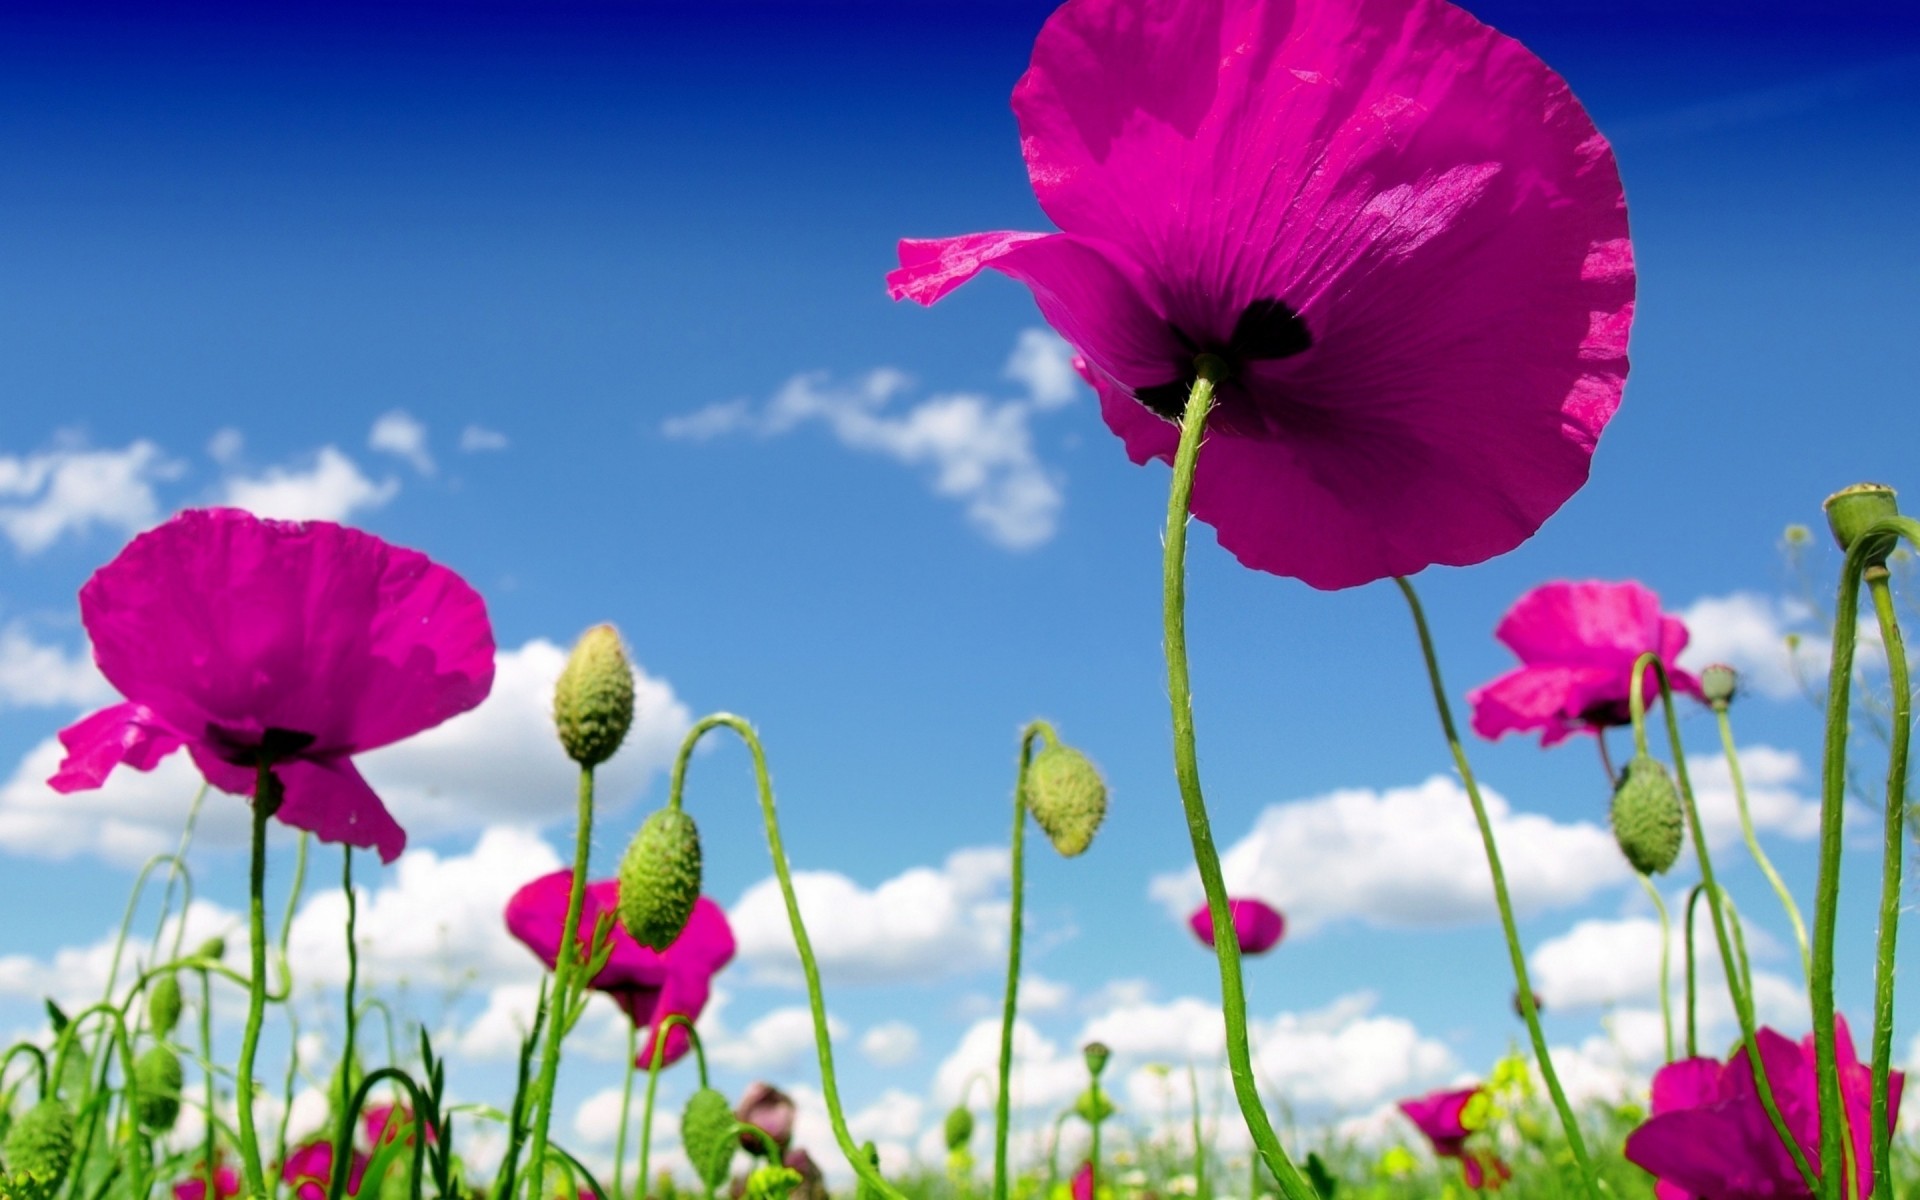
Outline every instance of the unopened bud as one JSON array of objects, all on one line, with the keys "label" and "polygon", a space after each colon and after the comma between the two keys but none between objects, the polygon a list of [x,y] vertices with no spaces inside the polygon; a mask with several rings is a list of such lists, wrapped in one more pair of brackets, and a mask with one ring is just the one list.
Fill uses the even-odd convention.
[{"label": "unopened bud", "polygon": [[194,957],[216,961],[223,960],[226,950],[226,940],[222,937],[216,936],[210,938],[194,951]]},{"label": "unopened bud", "polygon": [[177,1054],[170,1047],[155,1045],[139,1057],[135,1063],[132,1087],[132,1106],[139,1123],[152,1132],[165,1132],[171,1129],[179,1116],[184,1079],[182,1064]]},{"label": "unopened bud", "polygon": [[970,1110],[963,1105],[957,1105],[946,1115],[944,1126],[944,1134],[946,1147],[950,1152],[960,1150],[968,1144],[975,1128],[975,1120]]},{"label": "unopened bud", "polygon": [[16,1180],[25,1178],[54,1191],[64,1179],[73,1161],[75,1149],[74,1120],[68,1108],[57,1099],[43,1099],[23,1114],[8,1131],[2,1151],[9,1170]]},{"label": "unopened bud", "polygon": [[559,738],[568,755],[582,767],[592,768],[614,756],[631,727],[634,713],[634,685],[632,668],[615,628],[604,623],[587,631],[577,642],[555,687],[553,712]]},{"label": "unopened bud", "polygon": [[805,1181],[799,1171],[780,1165],[769,1165],[759,1166],[748,1175],[744,1193],[744,1200],[784,1200]]},{"label": "unopened bud", "polygon": [[147,1016],[150,1029],[156,1038],[166,1038],[176,1026],[181,1013],[182,1003],[181,991],[175,974],[170,972],[157,978],[151,986],[147,1001]]},{"label": "unopened bud", "polygon": [[[1842,551],[1850,551],[1856,541],[1865,536],[1871,526],[1882,519],[1899,515],[1894,489],[1881,484],[1863,483],[1846,488],[1828,497],[1823,504],[1833,536]],[[1872,544],[1863,551],[1867,566],[1882,566],[1899,541],[1896,535],[1885,533],[1874,536]]]},{"label": "unopened bud", "polygon": [[1059,743],[1048,743],[1028,763],[1024,784],[1026,805],[1061,856],[1074,857],[1087,850],[1104,817],[1107,805],[1106,785],[1094,765],[1077,750]]},{"label": "unopened bud", "polygon": [[621,861],[618,873],[618,912],[622,925],[638,943],[663,952],[683,931],[699,896],[702,874],[701,848],[696,824],[682,809],[666,808],[651,814],[639,829]]},{"label": "unopened bud", "polygon": [[1665,873],[1676,862],[1682,842],[1683,811],[1674,783],[1661,762],[1641,753],[1629,761],[1611,801],[1611,822],[1618,846],[1634,869],[1645,875]]},{"label": "unopened bud", "polygon": [[702,1088],[693,1093],[683,1110],[681,1126],[682,1147],[697,1176],[711,1192],[727,1179],[733,1155],[738,1145],[737,1122],[731,1107],[723,1094],[713,1088]]},{"label": "unopened bud", "polygon": [[1718,708],[1728,705],[1737,693],[1737,674],[1732,667],[1722,664],[1714,664],[1703,669],[1699,676],[1702,695],[1709,705]]}]

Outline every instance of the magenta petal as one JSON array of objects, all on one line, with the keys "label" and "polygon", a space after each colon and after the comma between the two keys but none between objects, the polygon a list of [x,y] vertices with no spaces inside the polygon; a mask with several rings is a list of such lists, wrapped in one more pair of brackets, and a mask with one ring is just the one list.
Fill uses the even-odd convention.
[{"label": "magenta petal", "polygon": [[1657,1115],[1672,1111],[1701,1107],[1720,1098],[1724,1068],[1716,1059],[1695,1057],[1667,1063],[1656,1072],[1651,1085],[1652,1114]]},{"label": "magenta petal", "polygon": [[[1556,581],[1538,586],[1520,598],[1497,625],[1494,635],[1525,663],[1580,664],[1619,669],[1643,651],[1666,651],[1664,643],[1675,635],[1664,627],[1658,596],[1639,582]],[[1679,648],[1685,648],[1685,626],[1676,620]]]},{"label": "magenta petal", "polygon": [[1473,730],[1482,736],[1493,740],[1508,732],[1542,731],[1542,745],[1551,746],[1582,727],[1571,715],[1581,711],[1568,703],[1577,690],[1591,690],[1594,667],[1521,667],[1467,694]]},{"label": "magenta petal", "polygon": [[284,789],[284,798],[275,815],[283,823],[312,832],[322,841],[376,850],[384,864],[394,862],[406,847],[406,834],[349,760],[316,761],[296,759],[273,768]]},{"label": "magenta petal", "polygon": [[[1229,899],[1228,905],[1237,943],[1243,954],[1259,954],[1267,952],[1280,942],[1284,929],[1284,919],[1281,913],[1263,901],[1253,898]],[[1215,946],[1215,936],[1209,908],[1203,903],[1189,918],[1189,926],[1200,940],[1209,947]]]},{"label": "magenta petal", "polygon": [[1628,1136],[1623,1150],[1627,1160],[1686,1193],[1713,1199],[1770,1194],[1748,1190],[1760,1178],[1742,1121],[1729,1114],[1708,1109],[1694,1108],[1651,1117]]},{"label": "magenta petal", "polygon": [[55,792],[68,793],[101,787],[114,767],[123,764],[141,771],[150,771],[162,758],[183,746],[183,739],[157,724],[151,711],[136,703],[125,703],[102,709],[60,731],[59,738],[67,753],[55,774],[47,782]]}]

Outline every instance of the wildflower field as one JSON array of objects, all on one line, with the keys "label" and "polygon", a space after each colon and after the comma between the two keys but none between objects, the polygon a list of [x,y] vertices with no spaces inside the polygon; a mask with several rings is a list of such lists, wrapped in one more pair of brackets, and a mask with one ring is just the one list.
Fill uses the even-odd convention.
[{"label": "wildflower field", "polygon": [[1920,1200],[1912,954],[1911,670],[1920,526],[1898,503],[1916,444],[1911,131],[1920,111],[1920,24],[1876,5],[1746,26],[1682,4],[1555,13],[1424,0],[1072,0],[1051,4],[666,6],[466,1],[279,9],[57,10],[0,17],[0,263],[20,337],[0,376],[0,755],[0,1179],[0,1200],[548,1200],[1409,1200],[1496,1192],[1526,1200]]}]

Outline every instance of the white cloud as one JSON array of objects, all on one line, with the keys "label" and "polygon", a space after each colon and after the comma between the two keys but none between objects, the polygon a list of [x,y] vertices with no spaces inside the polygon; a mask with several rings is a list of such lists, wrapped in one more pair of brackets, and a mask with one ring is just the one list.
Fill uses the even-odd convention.
[{"label": "white cloud", "polygon": [[392,478],[378,484],[364,474],[356,463],[332,445],[322,447],[306,467],[271,467],[258,476],[228,478],[224,485],[224,502],[263,517],[278,519],[343,521],[356,512],[383,506],[399,491],[399,481]]},{"label": "white cloud", "polygon": [[[1077,1046],[1063,1050],[1057,1043],[1041,1035],[1028,1021],[1016,1018],[1008,1092],[1011,1107],[1021,1109],[1057,1109],[1068,1103],[1086,1086],[1086,1066]],[[1001,1030],[998,1016],[977,1021],[964,1032],[957,1045],[936,1069],[932,1093],[935,1102],[942,1110],[960,1102],[975,1075],[990,1081],[997,1079]],[[991,1081],[987,1088],[976,1088],[968,1100],[975,1105],[989,1105],[994,1101]]]},{"label": "white cloud", "polygon": [[[117,939],[117,930],[85,945],[60,948],[49,961],[25,955],[0,956],[0,994],[32,998],[50,997],[69,1009],[100,1000],[105,990]],[[196,899],[186,908],[184,919],[177,916],[167,921],[160,940],[164,954],[177,936],[188,951],[215,935],[245,943],[245,916],[204,900]],[[123,997],[147,958],[151,925],[147,923],[128,939],[116,981],[116,994]]]},{"label": "white cloud", "polygon": [[1073,381],[1060,377],[1062,348],[1031,329],[1021,338],[1008,365],[1008,374],[1028,387],[1029,399],[1003,400],[963,393],[936,395],[911,404],[898,404],[910,388],[910,378],[895,369],[877,368],[854,385],[834,385],[823,372],[793,376],[765,406],[733,399],[664,421],[661,432],[671,438],[700,441],[742,432],[773,438],[811,424],[824,425],[843,446],[928,470],[934,493],[961,502],[971,523],[992,542],[1014,551],[1036,547],[1053,537],[1064,500],[1060,479],[1041,462],[1033,444],[1031,417],[1071,400]]},{"label": "white cloud", "polygon": [[1249,1035],[1255,1048],[1256,1077],[1296,1104],[1324,1104],[1348,1111],[1409,1091],[1415,1083],[1457,1069],[1455,1059],[1445,1045],[1423,1036],[1409,1020],[1373,1014],[1374,996],[1363,993],[1344,997],[1323,1009],[1303,1014],[1284,1013],[1267,1022],[1252,1022]]},{"label": "white cloud", "polygon": [[1680,666],[1695,673],[1707,665],[1719,663],[1735,667],[1741,688],[1775,699],[1791,699],[1803,695],[1802,680],[1818,692],[1824,689],[1831,644],[1823,633],[1807,629],[1811,616],[1802,604],[1739,591],[1725,596],[1700,598],[1680,614],[1690,633],[1690,642],[1679,658]]},{"label": "white cloud", "polygon": [[435,464],[428,446],[428,431],[425,425],[404,410],[394,410],[380,416],[371,428],[368,444],[371,449],[396,456],[406,461],[424,476],[435,472]]},{"label": "white cloud", "polygon": [[[1009,871],[1004,849],[962,849],[949,856],[942,868],[915,867],[868,890],[841,873],[826,871],[794,872],[794,887],[812,945],[824,975],[835,980],[866,983],[920,981],[979,968],[996,961],[1003,945],[1008,906],[1000,891]],[[752,886],[729,911],[743,963],[757,979],[787,982],[799,980],[799,964],[777,880],[769,878]]]},{"label": "white cloud", "polygon": [[[65,755],[56,738],[46,738],[32,747],[0,790],[0,848],[23,856],[61,860],[88,853],[122,866],[136,867],[155,854],[174,850],[202,778],[184,753],[170,755],[148,774],[125,768],[115,770],[102,788],[63,795],[45,785]],[[246,845],[250,824],[246,804],[224,793],[209,790],[196,827],[196,844],[232,848]]]},{"label": "white cloud", "polygon": [[1048,410],[1061,407],[1071,402],[1084,385],[1073,365],[1074,352],[1070,345],[1049,329],[1029,328],[1021,332],[1004,369],[1004,376],[1025,386],[1034,408]]},{"label": "white cloud", "polygon": [[462,431],[459,441],[460,450],[467,453],[489,452],[506,450],[510,443],[508,438],[504,433],[482,426],[469,424]]},{"label": "white cloud", "polygon": [[[1747,793],[1750,816],[1756,831],[1770,831],[1803,841],[1818,833],[1820,801],[1802,794],[1794,787],[1807,773],[1798,753],[1762,745],[1736,748]],[[1731,770],[1723,753],[1688,755],[1689,778],[1710,849],[1726,845],[1740,836],[1737,800],[1733,789]]]},{"label": "white cloud", "polygon": [[916,1058],[920,1050],[920,1039],[917,1029],[903,1021],[892,1021],[870,1028],[860,1041],[860,1051],[876,1065],[887,1067],[901,1066]]},{"label": "white cloud", "polygon": [[0,628],[0,707],[83,708],[111,701],[115,694],[96,669],[90,654],[83,649],[70,654],[60,647],[37,641],[22,624],[15,622]]},{"label": "white cloud", "polygon": [[[544,824],[574,818],[578,770],[560,748],[552,723],[552,692],[568,653],[548,640],[536,639],[497,655],[494,687],[483,704],[411,739],[357,757],[355,761],[406,829],[423,837],[500,822]],[[616,811],[642,794],[656,772],[669,766],[693,718],[667,682],[650,676],[636,663],[634,723],[618,755],[596,770],[596,801],[600,812]]]},{"label": "white cloud", "polygon": [[1036,1013],[1056,1011],[1064,1008],[1072,1001],[1073,989],[1067,984],[1035,974],[1023,971],[1020,981],[1019,1004],[1021,1011]]},{"label": "white cloud", "polygon": [[245,436],[239,429],[232,427],[223,427],[210,438],[206,448],[207,455],[215,461],[223,465],[231,464],[243,453],[245,446]]},{"label": "white cloud", "polygon": [[[1385,790],[1344,789],[1313,799],[1268,805],[1250,831],[1223,854],[1223,869],[1230,892],[1262,897],[1284,911],[1296,932],[1348,918],[1391,927],[1426,927],[1492,919],[1496,910],[1480,837],[1464,790],[1451,778],[1435,776],[1416,786]],[[1514,907],[1523,914],[1578,903],[1600,890],[1630,876],[1609,831],[1587,821],[1564,824],[1538,814],[1514,812],[1500,795],[1482,786],[1482,793],[1496,834]],[[1149,892],[1182,921],[1202,900],[1197,874],[1190,867],[1153,878]]]},{"label": "white cloud", "polygon": [[0,534],[5,534],[23,554],[42,552],[65,535],[83,533],[97,526],[131,533],[155,523],[161,511],[153,485],[178,478],[185,468],[165,457],[159,446],[141,439],[119,450],[94,450],[73,446],[22,456],[0,455]]},{"label": "white cloud", "polygon": [[[718,1032],[707,1050],[708,1058],[716,1064],[763,1076],[784,1071],[815,1050],[814,1028],[810,1010],[804,1007],[783,1007],[765,1014],[736,1035]],[[845,1025],[828,1014],[829,1035],[838,1040],[846,1035]]]}]

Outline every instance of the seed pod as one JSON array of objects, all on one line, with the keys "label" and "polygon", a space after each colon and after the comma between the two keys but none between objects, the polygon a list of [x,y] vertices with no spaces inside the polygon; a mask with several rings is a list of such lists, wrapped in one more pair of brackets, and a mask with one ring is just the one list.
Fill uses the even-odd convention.
[{"label": "seed pod", "polygon": [[56,1189],[64,1180],[73,1160],[75,1149],[74,1122],[71,1112],[58,1099],[43,1099],[19,1118],[9,1131],[2,1148],[10,1171],[16,1179],[26,1179],[45,1186],[48,1191]]},{"label": "seed pod", "polygon": [[181,1061],[173,1050],[163,1045],[155,1045],[136,1060],[132,1085],[132,1106],[140,1124],[152,1132],[165,1132],[171,1129],[179,1116],[184,1079]]},{"label": "seed pod", "polygon": [[[1862,483],[1845,488],[1828,497],[1823,503],[1831,532],[1842,552],[1850,550],[1876,521],[1898,515],[1895,491],[1883,484]],[[1898,542],[1897,536],[1881,534],[1875,537],[1873,543],[1862,552],[1867,566],[1882,566]]]},{"label": "seed pod", "polygon": [[1097,769],[1081,752],[1059,743],[1049,743],[1033,756],[1027,768],[1024,784],[1026,805],[1057,851],[1064,857],[1078,856],[1088,848],[1105,815],[1108,791]]},{"label": "seed pod", "polygon": [[577,642],[555,687],[553,711],[558,737],[569,756],[582,767],[591,768],[611,758],[620,747],[631,726],[634,713],[634,685],[632,668],[615,628],[604,623],[587,631]]},{"label": "seed pod", "polygon": [[975,1119],[970,1110],[963,1105],[957,1105],[946,1116],[944,1126],[945,1145],[949,1151],[956,1151],[966,1147],[975,1129]]},{"label": "seed pod", "polygon": [[1712,707],[1719,708],[1729,704],[1737,692],[1737,674],[1732,667],[1722,664],[1714,664],[1703,669],[1698,677],[1703,697]]},{"label": "seed pod", "polygon": [[1103,1072],[1108,1062],[1111,1052],[1107,1045],[1099,1041],[1091,1041],[1083,1046],[1083,1055],[1089,1072],[1096,1077]]},{"label": "seed pod", "polygon": [[627,849],[618,871],[618,914],[624,928],[638,943],[661,952],[671,945],[684,928],[698,899],[701,883],[702,861],[699,835],[693,819],[680,809],[658,809],[644,822]]},{"label": "seed pod", "polygon": [[1643,875],[1662,874],[1674,865],[1682,844],[1683,811],[1675,786],[1663,765],[1647,755],[1636,755],[1627,765],[1611,802],[1611,822],[1618,846],[1630,864]]},{"label": "seed pod", "polygon": [[681,1125],[682,1146],[695,1173],[710,1190],[717,1187],[727,1179],[733,1155],[738,1145],[737,1122],[731,1107],[723,1094],[713,1088],[701,1088],[690,1097],[683,1111]]},{"label": "seed pod", "polygon": [[175,973],[170,972],[156,979],[149,990],[147,1002],[147,1013],[149,1028],[156,1038],[166,1038],[177,1025],[182,1009],[181,990]]}]

